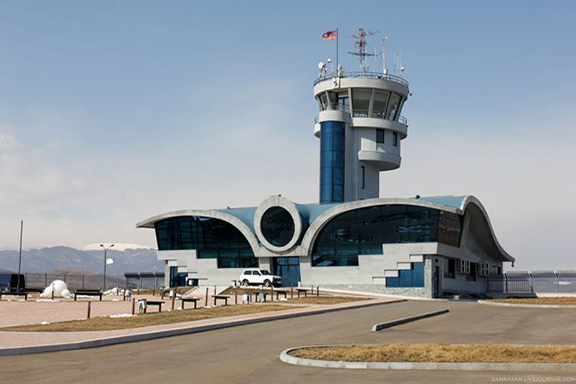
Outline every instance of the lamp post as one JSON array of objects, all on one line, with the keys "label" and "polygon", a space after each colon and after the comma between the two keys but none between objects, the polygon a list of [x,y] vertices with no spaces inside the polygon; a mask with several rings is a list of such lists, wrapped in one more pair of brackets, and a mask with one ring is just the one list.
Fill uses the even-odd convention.
[{"label": "lamp post", "polygon": [[113,245],[115,244],[109,245],[111,246],[106,247],[102,244],[99,245],[104,249],[104,264],[103,283],[103,291],[106,291],[106,277],[107,259],[107,250],[115,246]]}]

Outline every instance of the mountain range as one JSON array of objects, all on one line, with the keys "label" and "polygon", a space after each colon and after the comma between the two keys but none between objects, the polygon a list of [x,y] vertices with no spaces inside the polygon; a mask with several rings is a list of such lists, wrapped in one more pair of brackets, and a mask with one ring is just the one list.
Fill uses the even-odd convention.
[{"label": "mountain range", "polygon": [[[63,246],[57,246],[37,249],[22,250],[22,272],[39,273],[48,273],[56,271],[103,273],[104,253],[102,249],[96,250],[79,249]],[[106,258],[113,259],[114,263],[107,266],[107,275],[122,275],[126,272],[164,272],[164,262],[156,260],[156,250],[148,248],[121,248],[121,250],[108,249]],[[0,250],[0,270],[18,271],[18,250]]]}]

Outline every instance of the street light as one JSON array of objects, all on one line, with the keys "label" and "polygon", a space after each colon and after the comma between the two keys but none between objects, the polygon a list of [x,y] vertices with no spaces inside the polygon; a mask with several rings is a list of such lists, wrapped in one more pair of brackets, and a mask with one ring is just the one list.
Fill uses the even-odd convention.
[{"label": "street light", "polygon": [[107,250],[115,246],[113,245],[115,244],[109,245],[111,246],[106,247],[102,244],[99,245],[104,249],[104,265],[103,284],[103,291],[106,291],[106,276],[107,258]]}]

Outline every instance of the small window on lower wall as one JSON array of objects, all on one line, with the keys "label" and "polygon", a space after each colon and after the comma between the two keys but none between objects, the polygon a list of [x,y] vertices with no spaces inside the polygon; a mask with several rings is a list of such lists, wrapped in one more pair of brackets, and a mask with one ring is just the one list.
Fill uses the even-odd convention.
[{"label": "small window on lower wall", "polygon": [[466,280],[471,281],[476,281],[478,263],[476,263],[472,262],[471,264],[470,262],[470,273],[466,275]]},{"label": "small window on lower wall", "polygon": [[386,287],[424,287],[424,262],[418,263],[411,263],[411,270],[399,270],[398,273],[399,273],[398,277],[386,277]]},{"label": "small window on lower wall", "polygon": [[445,264],[444,265],[444,278],[447,278],[454,279],[456,274],[456,259],[444,259]]}]

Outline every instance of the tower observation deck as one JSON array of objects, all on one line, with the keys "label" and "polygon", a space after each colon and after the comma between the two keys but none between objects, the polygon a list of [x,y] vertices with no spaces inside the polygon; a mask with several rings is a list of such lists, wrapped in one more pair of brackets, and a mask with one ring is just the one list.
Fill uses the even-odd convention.
[{"label": "tower observation deck", "polygon": [[389,74],[363,71],[345,73],[342,68],[338,68],[338,74],[328,75],[321,67],[321,74],[314,84],[314,94],[319,104],[320,112],[315,121],[314,128],[314,135],[320,138],[320,203],[332,203],[350,201],[379,197],[379,172],[398,169],[401,164],[401,141],[407,137],[408,122],[401,114],[403,106],[410,94],[408,82],[402,77]]}]

